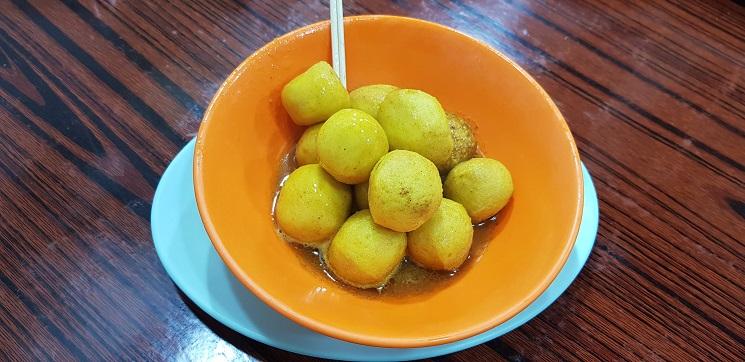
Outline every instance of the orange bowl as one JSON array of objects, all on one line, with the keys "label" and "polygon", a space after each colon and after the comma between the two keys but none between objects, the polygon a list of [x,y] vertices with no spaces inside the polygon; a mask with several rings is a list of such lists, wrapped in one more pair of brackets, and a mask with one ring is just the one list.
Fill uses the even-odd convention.
[{"label": "orange bowl", "polygon": [[330,61],[330,35],[328,22],[313,24],[277,38],[250,56],[232,73],[218,91],[206,113],[197,138],[194,162],[194,183],[199,212],[216,250],[237,279],[273,309],[305,327],[332,337],[360,344],[384,347],[418,347],[436,345],[467,338],[503,323],[526,307],[548,287],[566,261],[578,232],[582,206],[582,179],[578,153],[570,132],[557,108],[542,88],[518,65],[485,44],[452,29],[426,21],[392,16],[363,16],[346,18],[347,71],[349,89],[376,82],[423,90],[437,97],[447,110],[466,116],[473,122],[481,150],[487,156],[500,160],[511,170],[515,187],[513,200],[500,215],[499,224],[482,254],[473,258],[471,265],[457,280],[441,288],[397,298],[366,296],[356,293],[309,269],[292,247],[276,235],[271,213],[281,160],[297,140],[303,129],[292,124],[279,99],[283,85],[318,60]]}]

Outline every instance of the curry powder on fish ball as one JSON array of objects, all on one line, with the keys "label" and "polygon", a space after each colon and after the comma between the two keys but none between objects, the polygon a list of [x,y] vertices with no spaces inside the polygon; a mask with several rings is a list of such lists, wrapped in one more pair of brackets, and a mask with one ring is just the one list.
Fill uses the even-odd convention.
[{"label": "curry powder on fish ball", "polygon": [[407,253],[411,260],[418,265],[427,269],[448,271],[455,270],[463,264],[469,255],[473,237],[473,228],[470,217],[462,205],[454,201],[444,198],[435,214],[430,219],[417,229],[408,233]]},{"label": "curry powder on fish ball", "polygon": [[373,288],[385,285],[398,268],[405,255],[406,243],[406,234],[387,229],[374,223],[369,210],[361,210],[350,217],[342,226],[330,243],[324,254],[324,260],[333,274],[347,284],[360,288]]},{"label": "curry powder on fish ball", "polygon": [[303,126],[309,126],[324,121],[340,109],[350,107],[349,94],[330,65],[325,60],[315,64],[286,84],[281,93],[281,102],[295,124]]},{"label": "curry powder on fish ball", "polygon": [[513,182],[509,170],[499,161],[488,158],[474,158],[456,165],[447,175],[444,186],[444,196],[463,205],[474,223],[479,223],[489,218],[497,213],[507,204],[513,193]]},{"label": "curry powder on fish ball", "polygon": [[378,121],[386,132],[391,149],[399,149],[412,151],[418,153],[431,161],[439,168],[444,168],[450,156],[453,146],[449,126],[444,110],[436,98],[420,90],[408,89],[399,89],[388,94],[380,107],[378,114]]},{"label": "curry powder on fish ball", "polygon": [[393,230],[401,232],[406,232],[414,230],[426,222],[435,213],[442,199],[442,184],[438,170],[432,162],[424,157],[412,151],[400,150],[394,150],[383,156],[373,170],[369,179],[368,197],[369,207],[374,220],[378,224]]},{"label": "curry powder on fish ball", "polygon": [[460,163],[470,159],[475,156],[477,149],[477,142],[470,126],[463,118],[452,113],[448,113],[447,115],[452,141],[453,139],[453,148],[447,161],[440,170],[444,174]]},{"label": "curry powder on fish ball", "polygon": [[317,140],[318,131],[319,131],[322,124],[316,124],[306,129],[297,143],[296,147],[295,158],[298,166],[309,164],[318,163]]},{"label": "curry powder on fish ball", "polygon": [[304,245],[315,246],[327,240],[341,227],[351,210],[352,196],[350,187],[334,179],[317,164],[310,164],[298,168],[289,175],[280,190],[276,205],[275,215],[280,229],[292,239]]},{"label": "curry powder on fish ball", "polygon": [[362,111],[353,109],[343,109],[331,116],[321,127],[318,134],[317,147],[320,165],[335,178],[339,181],[349,184],[357,184],[367,180],[373,168],[379,159],[388,152],[389,147],[386,135],[383,129],[373,117]]},{"label": "curry powder on fish ball", "polygon": [[377,119],[380,105],[388,94],[398,88],[394,86],[385,84],[376,84],[374,85],[369,85],[360,87],[350,92],[350,98],[351,108],[362,110]]}]

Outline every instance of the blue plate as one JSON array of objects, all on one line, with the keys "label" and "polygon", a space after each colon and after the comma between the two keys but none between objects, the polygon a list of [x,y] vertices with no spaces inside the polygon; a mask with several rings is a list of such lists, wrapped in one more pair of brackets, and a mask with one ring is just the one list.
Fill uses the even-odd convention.
[{"label": "blue plate", "polygon": [[584,265],[594,244],[598,223],[598,209],[597,196],[589,174],[583,166],[585,200],[582,220],[578,238],[566,264],[557,277],[545,292],[523,311],[508,321],[490,330],[467,339],[439,346],[407,349],[381,348],[365,346],[342,341],[314,332],[297,324],[277,313],[249,292],[228,270],[214,249],[204,229],[197,210],[192,179],[192,164],[194,144],[193,139],[179,153],[166,170],[157,188],[153,202],[151,223],[154,242],[159,257],[165,269],[177,286],[199,307],[214,318],[234,330],[254,340],[291,352],[317,357],[348,360],[404,360],[428,358],[460,351],[496,338],[522,325],[545,309],[559,297],[576,277]]}]

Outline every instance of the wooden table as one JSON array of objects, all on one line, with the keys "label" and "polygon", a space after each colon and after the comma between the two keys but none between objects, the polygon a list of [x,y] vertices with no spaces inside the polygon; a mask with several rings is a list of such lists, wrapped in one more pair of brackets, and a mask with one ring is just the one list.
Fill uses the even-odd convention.
[{"label": "wooden table", "polygon": [[[84,1],[0,0],[0,307],[0,358],[35,360],[121,359],[125,360],[216,359],[303,360],[307,359],[241,337],[210,318],[175,288],[156,257],[149,229],[149,214],[154,188],[171,158],[195,134],[206,105],[228,73],[253,51],[280,34],[327,17],[327,1]],[[601,221],[596,246],[582,274],[555,304],[528,324],[497,340],[442,358],[453,361],[546,359],[595,360],[735,360],[745,355],[745,164],[745,7],[727,1],[529,1],[376,1],[345,1],[346,14],[397,14],[423,18],[457,28],[491,44],[526,68],[552,96],[570,124],[584,161],[594,178],[600,201]]]}]

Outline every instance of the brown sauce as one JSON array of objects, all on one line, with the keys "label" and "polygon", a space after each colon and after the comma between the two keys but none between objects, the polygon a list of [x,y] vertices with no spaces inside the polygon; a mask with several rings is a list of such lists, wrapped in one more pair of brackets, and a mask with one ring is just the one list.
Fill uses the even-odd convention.
[{"label": "brown sauce", "polygon": [[447,286],[452,283],[469,270],[478,258],[485,250],[497,224],[492,219],[475,227],[473,241],[469,257],[458,270],[450,272],[431,271],[420,267],[405,258],[399,269],[384,287],[376,289],[361,289],[349,286],[335,279],[324,263],[318,250],[293,243],[292,246],[300,262],[311,272],[333,280],[350,292],[366,297],[399,299],[415,295],[429,293]]}]

